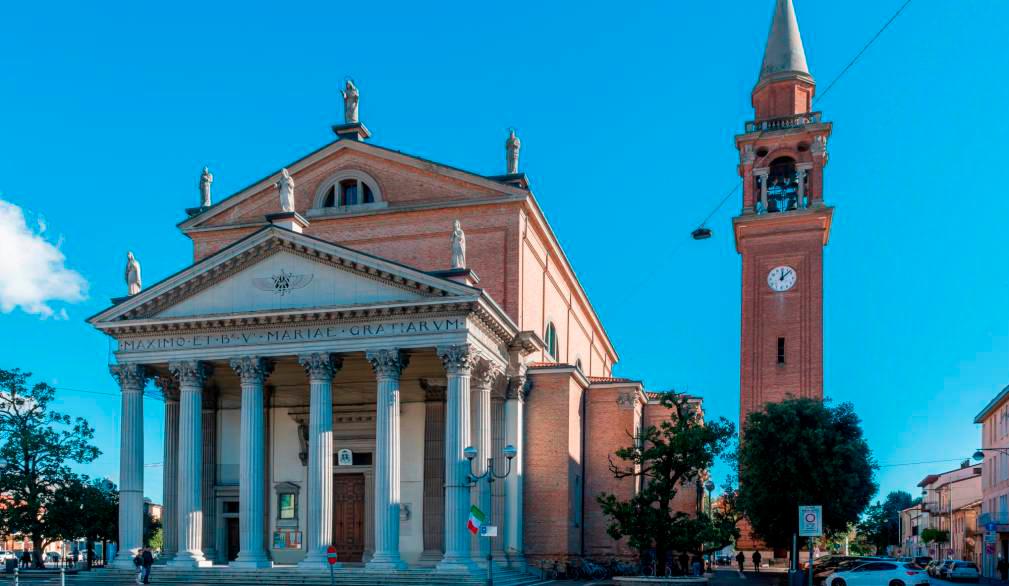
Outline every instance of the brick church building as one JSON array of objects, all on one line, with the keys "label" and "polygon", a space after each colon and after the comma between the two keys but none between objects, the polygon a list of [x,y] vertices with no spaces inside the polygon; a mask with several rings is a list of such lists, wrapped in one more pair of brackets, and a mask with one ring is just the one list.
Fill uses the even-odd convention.
[{"label": "brick church building", "polygon": [[[215,203],[209,170],[204,172],[199,203],[178,226],[193,242],[193,264],[157,283],[142,288],[132,256],[126,272],[130,293],[88,321],[118,342],[112,371],[122,391],[120,564],[127,566],[142,537],[143,469],[142,392],[149,381],[158,386],[165,400],[164,555],[170,567],[189,569],[217,564],[249,570],[287,564],[305,571],[323,571],[330,544],[343,564],[381,572],[433,566],[440,571],[473,570],[491,548],[500,563],[519,569],[542,558],[607,557],[631,552],[609,537],[595,497],[604,490],[628,498],[635,490],[634,479],[614,480],[607,457],[630,442],[628,434],[670,416],[640,382],[612,376],[618,354],[519,167],[520,142],[513,132],[506,140],[504,174],[480,175],[376,145],[358,115],[358,90],[349,82],[345,94],[345,123],[332,127],[336,140]],[[466,526],[472,503],[479,506],[499,532],[493,540],[472,538]],[[678,508],[694,514],[702,503],[699,481],[680,490]],[[489,457],[505,480],[471,487],[468,473],[485,473]]]}]

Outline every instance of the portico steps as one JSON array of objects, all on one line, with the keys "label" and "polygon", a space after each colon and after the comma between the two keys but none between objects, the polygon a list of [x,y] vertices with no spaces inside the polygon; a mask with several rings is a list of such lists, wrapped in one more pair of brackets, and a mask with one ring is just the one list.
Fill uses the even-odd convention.
[{"label": "portico steps", "polygon": [[[152,584],[178,584],[215,586],[219,585],[238,586],[248,585],[263,586],[330,586],[329,571],[311,572],[291,567],[283,567],[260,570],[244,570],[228,568],[224,566],[191,570],[156,566],[152,572]],[[335,584],[354,586],[412,585],[433,586],[478,586],[485,583],[483,573],[467,574],[440,573],[430,569],[420,568],[391,572],[370,572],[361,567],[343,567],[334,570]],[[107,568],[66,576],[67,585],[128,586],[135,583],[135,573],[129,570]],[[540,579],[516,571],[497,568],[494,573],[494,583],[498,586],[526,586],[537,583]],[[22,574],[22,582],[47,586],[60,584],[59,574],[29,578]],[[13,583],[13,576],[2,576],[0,583]]]}]

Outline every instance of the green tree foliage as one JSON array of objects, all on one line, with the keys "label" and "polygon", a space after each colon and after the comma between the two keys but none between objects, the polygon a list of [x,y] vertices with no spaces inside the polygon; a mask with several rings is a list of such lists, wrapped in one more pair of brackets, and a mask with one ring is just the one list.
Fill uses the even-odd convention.
[{"label": "green tree foliage", "polygon": [[604,493],[597,496],[598,502],[609,519],[608,534],[615,539],[627,538],[630,546],[642,552],[653,548],[662,572],[668,551],[701,552],[707,544],[712,551],[728,544],[736,537],[735,520],[721,510],[710,518],[702,512],[695,517],[672,509],[673,498],[684,483],[697,482],[702,471],[710,469],[716,458],[726,450],[735,433],[734,426],[724,418],[704,423],[694,403],[685,395],[667,393],[660,398],[662,406],[671,410],[671,417],[657,426],[650,426],[633,437],[633,445],[615,451],[619,464],[610,459],[610,470],[617,479],[640,479],[642,488],[633,498],[622,501],[612,494]]},{"label": "green tree foliage", "polygon": [[162,540],[162,523],[160,519],[155,519],[147,509],[144,513],[143,532],[143,542],[145,546],[157,550],[161,550]]},{"label": "green tree foliage", "polygon": [[949,535],[948,531],[931,528],[926,528],[921,532],[920,537],[923,542],[928,543],[949,543]]},{"label": "green tree foliage", "polygon": [[798,506],[803,505],[822,505],[824,530],[829,535],[847,531],[849,526],[856,523],[878,488],[872,477],[876,466],[862,432],[859,419],[848,402],[834,407],[813,399],[790,399],[780,403],[769,403],[764,411],[752,412],[747,419],[738,453],[739,487],[736,505],[749,522],[755,534],[770,546],[780,549],[788,548],[798,527]]},{"label": "green tree foliage", "polygon": [[49,408],[56,390],[42,381],[29,386],[31,374],[15,369],[11,371],[0,369],[0,456],[8,462],[0,472],[0,491],[9,497],[9,505],[0,512],[0,527],[6,534],[21,533],[31,538],[35,567],[43,567],[42,550],[66,530],[56,512],[62,504],[56,501],[61,490],[70,487],[77,479],[70,469],[69,463],[90,463],[101,453],[91,442],[95,431],[82,417],[73,418]]},{"label": "green tree foliage", "polygon": [[902,491],[893,491],[887,495],[883,502],[878,502],[868,507],[857,527],[858,534],[864,537],[866,541],[875,547],[877,552],[885,552],[888,546],[900,544],[900,512],[913,505],[914,501],[909,493]]},{"label": "green tree foliage", "polygon": [[92,481],[85,476],[78,478],[74,478],[56,490],[53,500],[46,512],[49,530],[55,538],[64,539],[85,538],[87,551],[85,555],[88,569],[94,564],[93,553],[96,543],[116,540],[118,529],[118,493],[112,483],[106,480],[99,479]]}]

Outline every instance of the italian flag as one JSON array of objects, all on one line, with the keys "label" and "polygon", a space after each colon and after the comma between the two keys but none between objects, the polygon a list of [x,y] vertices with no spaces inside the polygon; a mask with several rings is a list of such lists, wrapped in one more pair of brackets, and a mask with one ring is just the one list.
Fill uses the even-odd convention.
[{"label": "italian flag", "polygon": [[472,534],[477,535],[486,518],[483,512],[475,505],[470,507],[470,512],[467,523],[467,528]]}]

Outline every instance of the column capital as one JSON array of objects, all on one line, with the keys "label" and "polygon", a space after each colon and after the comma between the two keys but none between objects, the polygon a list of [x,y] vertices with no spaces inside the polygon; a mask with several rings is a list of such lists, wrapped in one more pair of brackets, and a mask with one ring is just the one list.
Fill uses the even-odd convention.
[{"label": "column capital", "polygon": [[498,378],[503,375],[503,370],[499,365],[483,356],[479,356],[473,363],[471,373],[471,383],[476,390],[484,392],[490,392],[491,388]]},{"label": "column capital", "polygon": [[180,389],[179,386],[179,381],[172,376],[168,375],[158,375],[154,377],[154,381],[161,391],[164,399],[167,402],[178,402]]},{"label": "column capital", "polygon": [[446,398],[447,382],[445,379],[440,379],[420,378],[419,383],[425,394],[425,402],[444,402]]},{"label": "column capital", "polygon": [[201,361],[194,360],[173,362],[169,364],[169,369],[174,377],[178,380],[180,387],[193,387],[202,388],[203,384],[209,376],[211,372],[210,366]]},{"label": "column capital", "polygon": [[311,380],[320,380],[329,381],[342,367],[343,361],[341,357],[328,353],[314,353],[298,356],[298,361],[303,367]]},{"label": "column capital", "polygon": [[403,369],[407,367],[409,360],[407,355],[397,348],[368,351],[366,357],[378,377],[399,377]]},{"label": "column capital", "polygon": [[272,364],[267,360],[258,356],[244,356],[231,359],[229,363],[231,368],[239,375],[242,384],[258,384],[262,385],[272,371]]},{"label": "column capital", "polygon": [[129,363],[122,363],[109,366],[110,373],[117,381],[122,390],[131,389],[142,390],[150,376],[149,370],[147,366],[141,364]]},{"label": "column capital", "polygon": [[506,400],[517,400],[523,403],[526,399],[531,383],[524,371],[522,374],[510,377],[506,392]]},{"label": "column capital", "polygon": [[436,349],[437,354],[441,358],[445,368],[450,374],[459,374],[466,373],[473,368],[475,362],[479,357],[479,353],[470,343],[450,346],[443,346]]}]

